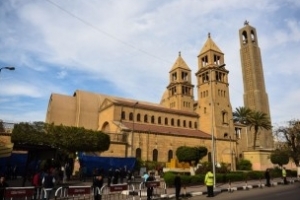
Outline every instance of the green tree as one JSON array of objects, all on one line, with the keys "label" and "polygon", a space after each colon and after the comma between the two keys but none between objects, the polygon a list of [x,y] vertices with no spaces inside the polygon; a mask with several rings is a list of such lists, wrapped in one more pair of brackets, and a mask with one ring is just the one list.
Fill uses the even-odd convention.
[{"label": "green tree", "polygon": [[277,145],[278,149],[287,153],[291,159],[292,158],[296,166],[299,166],[300,158],[300,120],[289,120],[286,126],[281,126],[277,128],[276,128],[274,132],[277,139]]},{"label": "green tree", "polygon": [[178,147],[176,151],[176,155],[179,161],[182,162],[189,162],[190,164],[194,163],[197,164],[203,157],[207,155],[207,148],[202,146],[197,147],[193,147],[182,146]]},{"label": "green tree", "polygon": [[246,107],[238,107],[233,113],[233,120],[234,122],[238,122],[242,124],[248,125],[249,123],[249,118],[252,111],[250,111],[252,110]]},{"label": "green tree", "polygon": [[263,129],[270,130],[272,127],[269,116],[266,114],[262,112],[258,111],[252,111],[250,115],[248,121],[249,119],[248,123],[250,127],[250,131],[252,127],[253,128],[254,128],[253,150],[254,149],[256,148],[256,142],[259,129]]},{"label": "green tree", "polygon": [[235,122],[239,122],[246,125],[246,126],[250,127],[250,131],[253,127],[254,131],[253,148],[254,150],[256,147],[256,143],[258,132],[261,128],[262,129],[270,130],[272,127],[269,116],[266,114],[262,112],[258,111],[254,111],[248,108],[244,107],[240,107],[235,109],[237,110],[233,112],[233,118]]},{"label": "green tree", "polygon": [[279,164],[277,165],[282,166],[288,164],[289,160],[289,155],[286,151],[282,151],[282,150],[277,149],[273,152],[272,153],[270,158],[272,163],[275,164]]},{"label": "green tree", "polygon": [[35,122],[33,123],[20,123],[15,125],[12,134],[11,139],[13,143],[18,144],[41,145],[49,146],[54,148],[63,150],[70,153],[78,151],[104,151],[109,149],[110,143],[110,139],[108,135],[103,133],[99,131],[88,130],[81,127],[76,127],[62,126],[64,125],[57,126],[53,124],[48,124],[41,122]]},{"label": "green tree", "polygon": [[237,169],[240,170],[252,170],[252,164],[249,160],[243,159],[241,160],[237,163]]}]

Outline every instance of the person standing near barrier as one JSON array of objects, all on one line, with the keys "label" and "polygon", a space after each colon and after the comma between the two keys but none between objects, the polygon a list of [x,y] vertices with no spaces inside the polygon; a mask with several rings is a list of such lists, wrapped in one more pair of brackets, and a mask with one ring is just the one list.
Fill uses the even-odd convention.
[{"label": "person standing near barrier", "polygon": [[150,172],[150,176],[148,177],[146,181],[147,191],[147,200],[151,200],[151,199],[153,195],[153,189],[155,189],[151,186],[147,185],[147,182],[155,181],[154,172]]},{"label": "person standing near barrier", "polygon": [[267,168],[265,172],[266,186],[269,187],[271,186],[270,181],[270,170],[268,169]]},{"label": "person standing near barrier", "polygon": [[32,180],[32,184],[35,188],[34,193],[34,200],[39,199],[40,193],[41,195],[41,174],[38,170],[34,175]]},{"label": "person standing near barrier", "polygon": [[5,180],[5,176],[3,175],[1,175],[0,180],[0,200],[3,200],[4,198],[4,192],[6,187],[10,187],[9,186]]},{"label": "person standing near barrier", "polygon": [[56,181],[54,177],[51,173],[49,169],[47,173],[46,172],[42,180],[42,184],[44,189],[43,191],[47,193],[43,195],[43,199],[45,200],[45,199],[49,200],[50,198],[51,193],[54,186],[55,182]]},{"label": "person standing near barrier", "polygon": [[174,183],[175,191],[176,200],[179,200],[181,187],[181,178],[179,173],[178,172],[174,179]]},{"label": "person standing near barrier", "polygon": [[282,173],[283,183],[286,184],[287,184],[287,178],[286,177],[287,173],[285,167],[282,168]]},{"label": "person standing near barrier", "polygon": [[101,200],[102,198],[100,194],[99,194],[101,189],[103,185],[103,174],[99,172],[99,173],[94,176],[93,180],[93,184],[92,186],[94,190],[94,200]]},{"label": "person standing near barrier", "polygon": [[213,189],[214,183],[214,174],[210,171],[212,170],[208,170],[208,171],[205,176],[204,182],[207,187],[207,197],[213,197],[214,195]]}]

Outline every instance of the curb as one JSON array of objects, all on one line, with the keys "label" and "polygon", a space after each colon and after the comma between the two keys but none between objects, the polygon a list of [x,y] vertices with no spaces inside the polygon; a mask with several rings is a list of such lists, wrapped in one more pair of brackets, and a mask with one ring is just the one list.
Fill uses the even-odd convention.
[{"label": "curb", "polygon": [[[254,189],[258,189],[258,188],[262,189],[267,186],[264,185],[266,184],[257,184],[253,185],[248,185],[235,187],[227,188],[216,188],[214,189],[214,193],[216,194],[224,192],[231,192],[245,190]],[[203,192],[187,192],[185,195],[181,194],[180,197],[191,197],[205,195],[208,193],[205,191]],[[163,194],[165,195],[161,195],[162,200],[163,199],[166,199],[175,198],[175,194]],[[273,187],[279,185],[284,185],[284,183],[282,182],[273,182],[270,187]],[[288,184],[293,184],[296,182],[300,182],[299,180],[291,180],[293,181],[289,181]]]}]

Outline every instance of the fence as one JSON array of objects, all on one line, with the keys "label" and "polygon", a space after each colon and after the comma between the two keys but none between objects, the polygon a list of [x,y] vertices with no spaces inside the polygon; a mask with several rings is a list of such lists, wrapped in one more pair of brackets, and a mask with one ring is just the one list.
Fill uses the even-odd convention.
[{"label": "fence", "polygon": [[4,189],[4,199],[9,200],[39,200],[44,199],[67,200],[71,199],[73,200],[94,199],[95,195],[99,195],[99,199],[104,200],[125,200],[146,199],[147,195],[147,188],[153,188],[153,197],[157,198],[161,198],[165,194],[167,194],[166,183],[163,181],[152,181],[150,182],[136,182],[120,184],[113,184],[109,186],[105,184],[102,188],[94,188],[90,186],[62,186],[56,189],[47,189],[39,187],[8,187]]},{"label": "fence", "polygon": [[167,195],[167,190],[166,183],[163,181],[151,181],[147,182],[144,182],[140,183],[139,190],[139,198],[140,200],[144,197],[147,197],[147,190],[150,188],[152,188],[152,197],[155,198],[161,198]]}]

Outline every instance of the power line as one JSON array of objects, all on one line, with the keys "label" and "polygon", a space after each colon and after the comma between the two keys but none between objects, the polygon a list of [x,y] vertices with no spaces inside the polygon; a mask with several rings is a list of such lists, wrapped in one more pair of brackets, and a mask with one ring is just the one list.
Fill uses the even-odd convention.
[{"label": "power line", "polygon": [[168,64],[173,62],[167,61],[165,60],[142,49],[138,48],[135,46],[118,38],[113,35],[106,32],[102,30],[85,20],[77,16],[71,12],[67,10],[61,6],[57,4],[50,0],[44,0],[46,1],[52,5],[56,7],[66,13],[84,24],[101,33],[123,44],[124,45],[136,50],[142,53],[157,59],[164,62],[168,63]]}]

